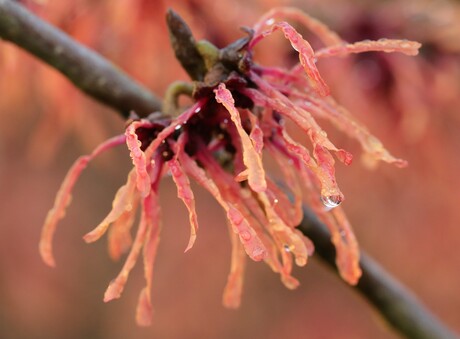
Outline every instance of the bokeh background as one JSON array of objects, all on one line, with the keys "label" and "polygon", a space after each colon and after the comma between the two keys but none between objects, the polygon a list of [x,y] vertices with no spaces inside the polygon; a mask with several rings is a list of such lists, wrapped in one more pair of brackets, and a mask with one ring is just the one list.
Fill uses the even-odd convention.
[{"label": "bokeh background", "polygon": [[[230,245],[223,213],[211,197],[197,187],[200,233],[193,250],[183,255],[189,232],[187,211],[177,199],[175,187],[170,180],[164,180],[161,189],[163,229],[154,275],[153,298],[155,313],[152,328],[140,328],[135,325],[134,315],[138,294],[144,280],[140,264],[135,268],[121,299],[106,304],[102,302],[104,290],[123,264],[108,259],[105,240],[87,246],[81,238],[109,212],[113,195],[124,181],[130,165],[128,154],[122,147],[103,156],[89,166],[76,187],[72,204],[55,237],[56,269],[49,269],[38,257],[38,244],[42,223],[66,171],[78,156],[91,150],[99,142],[123,130],[124,122],[117,115],[82,95],[60,75],[8,43],[0,43],[0,336],[4,338],[397,338],[365,301],[317,260],[313,260],[304,268],[295,271],[302,285],[294,292],[286,289],[265,264],[248,263],[242,307],[235,311],[222,308],[221,297],[230,265]],[[272,6],[295,5],[321,19],[349,41],[383,37],[416,39],[424,44],[420,56],[413,58],[372,53],[343,60],[327,61],[320,66],[337,99],[383,141],[392,153],[409,161],[409,167],[403,170],[384,164],[369,172],[360,162],[358,145],[331,129],[327,129],[335,143],[355,153],[355,161],[349,168],[338,164],[338,179],[347,198],[343,205],[353,225],[361,247],[416,294],[433,312],[454,329],[460,332],[460,224],[460,210],[457,206],[460,196],[460,110],[460,14],[459,3],[454,1],[295,1],[269,0],[235,1],[193,0],[187,1],[109,0],[33,1],[23,2],[36,13],[102,54],[161,96],[171,81],[188,77],[178,66],[169,47],[164,18],[165,9],[172,6],[189,22],[197,38],[206,38],[221,47],[242,35],[238,27],[251,24]],[[255,59],[265,64],[292,65],[296,57],[279,33],[260,45]]]}]

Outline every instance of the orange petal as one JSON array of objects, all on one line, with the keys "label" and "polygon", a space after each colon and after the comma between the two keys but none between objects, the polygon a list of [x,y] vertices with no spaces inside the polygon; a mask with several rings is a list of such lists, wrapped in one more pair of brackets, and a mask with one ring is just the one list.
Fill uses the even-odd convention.
[{"label": "orange petal", "polygon": [[229,91],[222,82],[215,91],[216,101],[224,105],[227,110],[230,114],[232,120],[237,128],[243,147],[243,160],[248,170],[248,183],[253,190],[258,192],[266,189],[265,173],[263,168],[261,156],[257,153],[251,140],[242,126],[240,116],[238,111],[233,104],[235,103],[230,91]]},{"label": "orange petal", "polygon": [[109,213],[104,219],[95,229],[88,233],[84,236],[84,240],[88,243],[94,242],[100,238],[106,231],[110,224],[114,222],[125,212],[132,209],[133,207],[135,197],[136,179],[137,174],[134,168],[129,174],[128,177],[127,183],[121,187],[117,192],[115,196],[114,200],[112,204],[112,209]]},{"label": "orange petal", "polygon": [[390,53],[399,52],[407,55],[414,56],[418,54],[421,44],[415,41],[392,39],[387,39],[383,38],[378,40],[366,40],[357,42],[350,44],[345,43],[320,49],[314,54],[317,59],[325,57],[340,56],[344,56],[348,54],[375,51]]},{"label": "orange petal", "polygon": [[79,157],[68,172],[56,196],[53,208],[48,212],[42,231],[39,246],[40,255],[46,264],[53,267],[56,265],[52,251],[52,242],[58,221],[65,216],[67,206],[70,204],[72,196],[71,195],[73,188],[81,173],[90,161],[100,154],[109,149],[124,142],[125,138],[123,135],[109,139],[101,144],[89,155]]},{"label": "orange petal", "polygon": [[185,250],[185,252],[192,248],[197,236],[198,224],[197,215],[195,207],[195,201],[193,192],[190,186],[190,182],[187,176],[184,172],[181,165],[177,159],[173,157],[168,163],[172,177],[176,185],[179,198],[183,201],[187,208],[189,212],[189,220],[191,227],[191,233],[190,237],[189,242]]}]

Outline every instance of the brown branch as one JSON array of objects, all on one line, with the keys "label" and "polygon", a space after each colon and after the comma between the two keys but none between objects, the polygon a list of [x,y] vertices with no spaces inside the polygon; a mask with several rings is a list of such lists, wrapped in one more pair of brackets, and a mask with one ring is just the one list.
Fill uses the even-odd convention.
[{"label": "brown branch", "polygon": [[[161,109],[161,102],[146,89],[139,85],[99,55],[74,41],[62,32],[44,22],[11,0],[0,0],[0,36],[20,46],[60,71],[78,87],[96,100],[104,103],[122,113],[125,118],[130,110],[134,110],[141,116]],[[410,338],[456,338],[455,334],[446,327],[418,301],[416,297],[362,252],[360,261],[363,274],[356,288],[397,331]],[[298,228],[314,242],[318,256],[335,269],[335,249],[330,240],[330,236],[323,225],[306,209],[304,219]]]},{"label": "brown branch", "polygon": [[123,72],[97,53],[80,44],[58,29],[50,25],[31,13],[17,2],[9,0],[0,0],[0,37],[12,42],[61,72],[81,90],[98,101],[110,106],[127,118],[131,109],[143,116],[161,109],[161,101],[147,89],[134,81]]},{"label": "brown branch", "polygon": [[[400,333],[409,338],[427,339],[436,338],[450,339],[459,337],[448,328],[417,299],[410,291],[387,272],[365,253],[361,252],[360,264],[363,274],[355,288],[366,300],[370,302],[390,325]],[[336,253],[335,248],[330,239],[330,235],[325,226],[308,210],[304,208],[304,218],[299,226],[299,230],[313,241],[315,248],[315,254],[319,257],[337,272],[337,268],[335,262]]]}]

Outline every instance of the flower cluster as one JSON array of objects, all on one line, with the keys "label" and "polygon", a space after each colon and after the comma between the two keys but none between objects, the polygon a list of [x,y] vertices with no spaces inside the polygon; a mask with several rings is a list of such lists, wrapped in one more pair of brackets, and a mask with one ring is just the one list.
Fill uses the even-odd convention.
[{"label": "flower cluster", "polygon": [[[111,147],[125,143],[130,151],[133,166],[126,183],[116,194],[111,211],[96,228],[84,236],[85,242],[95,242],[108,231],[110,256],[116,259],[129,250],[122,272],[109,284],[104,297],[105,302],[120,297],[131,270],[142,252],[143,256],[146,286],[141,292],[137,312],[137,323],[147,326],[151,320],[151,297],[152,273],[160,232],[158,192],[159,182],[166,174],[170,174],[177,187],[177,194],[189,211],[191,232],[186,251],[192,248],[197,236],[198,224],[194,195],[190,185],[190,178],[210,192],[226,213],[232,246],[231,268],[223,298],[224,305],[233,308],[239,307],[246,256],[256,261],[265,261],[273,271],[279,273],[283,284],[292,290],[300,283],[291,275],[293,264],[304,267],[314,250],[313,243],[296,228],[303,216],[302,206],[304,201],[329,228],[337,253],[336,262],[343,280],[355,285],[361,275],[357,242],[342,209],[338,206],[344,198],[335,178],[335,158],[347,165],[352,161],[352,155],[332,143],[316,119],[326,119],[351,137],[356,138],[369,158],[404,166],[405,162],[390,155],[378,140],[372,135],[329,95],[329,89],[315,65],[324,58],[369,51],[400,52],[415,56],[420,44],[404,40],[365,41],[348,44],[320,22],[296,9],[278,8],[264,15],[252,29],[248,29],[248,36],[221,50],[214,49],[205,44],[198,48],[204,60],[205,72],[202,80],[194,82],[192,91],[181,92],[190,94],[194,102],[189,108],[177,107],[177,100],[173,100],[173,112],[182,111],[175,117],[156,112],[143,119],[133,116],[124,134],[108,140],[89,155],[80,157],[69,172],[57,196],[54,207],[47,216],[40,244],[41,255],[47,264],[54,266],[51,243],[58,222],[64,215],[76,180],[89,161]],[[253,62],[254,47],[263,39],[279,29],[299,54],[299,64],[290,69],[264,67]],[[295,29],[280,18],[295,20],[309,29],[324,43],[324,47],[316,51]],[[270,157],[278,164],[284,178],[284,186],[280,186],[265,172],[262,157]],[[288,133],[287,120],[297,125],[309,140],[310,147],[305,146]],[[139,225],[133,240],[131,231],[138,209],[140,213]]]}]

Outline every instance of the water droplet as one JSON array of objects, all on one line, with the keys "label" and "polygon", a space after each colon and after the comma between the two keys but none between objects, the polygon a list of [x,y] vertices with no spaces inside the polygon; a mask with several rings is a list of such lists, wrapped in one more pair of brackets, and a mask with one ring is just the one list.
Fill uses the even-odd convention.
[{"label": "water droplet", "polygon": [[182,125],[180,124],[176,126],[175,129],[176,131],[181,129],[182,127]]},{"label": "water droplet", "polygon": [[266,20],[265,24],[268,25],[273,25],[275,21],[275,19],[273,18]]},{"label": "water droplet", "polygon": [[194,112],[195,113],[199,113],[201,111],[201,107],[199,107],[195,109]]},{"label": "water droplet", "polygon": [[321,199],[323,203],[327,208],[328,209],[332,209],[340,205],[343,200],[341,196],[339,195],[328,195],[326,196],[321,196]]},{"label": "water droplet", "polygon": [[275,198],[273,203],[275,204],[279,203],[279,200],[276,198]]},{"label": "water droplet", "polygon": [[291,247],[289,245],[285,244],[284,244],[283,248],[284,246],[284,251],[288,253],[292,252],[291,251]]}]

